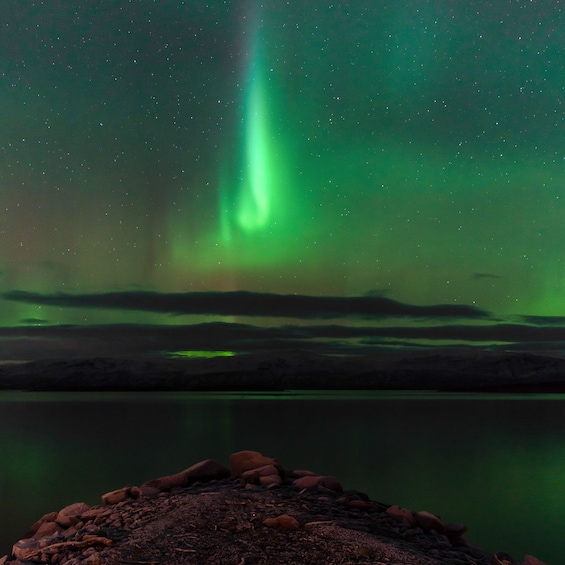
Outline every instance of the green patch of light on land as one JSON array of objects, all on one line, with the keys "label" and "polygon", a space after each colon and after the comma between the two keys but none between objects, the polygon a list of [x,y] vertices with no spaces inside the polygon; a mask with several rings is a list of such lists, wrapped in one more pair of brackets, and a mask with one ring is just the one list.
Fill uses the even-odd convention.
[{"label": "green patch of light on land", "polygon": [[237,354],[232,351],[220,351],[198,350],[187,350],[183,351],[167,352],[166,356],[170,358],[180,359],[203,358],[228,357],[234,356]]}]

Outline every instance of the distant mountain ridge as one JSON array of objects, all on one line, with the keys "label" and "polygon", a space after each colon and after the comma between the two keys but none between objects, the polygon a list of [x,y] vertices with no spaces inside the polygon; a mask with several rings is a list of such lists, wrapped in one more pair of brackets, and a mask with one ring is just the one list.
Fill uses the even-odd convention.
[{"label": "distant mountain ridge", "polygon": [[110,358],[58,359],[0,365],[0,389],[44,391],[105,391],[109,390],[144,391],[157,390],[201,391],[313,389],[340,390],[352,389],[401,390],[551,392],[565,392],[565,359],[526,353],[483,353],[474,355],[465,353],[441,353],[400,358],[380,357],[327,356],[301,351],[289,353],[285,351],[203,359],[170,359],[152,358],[134,359]]}]

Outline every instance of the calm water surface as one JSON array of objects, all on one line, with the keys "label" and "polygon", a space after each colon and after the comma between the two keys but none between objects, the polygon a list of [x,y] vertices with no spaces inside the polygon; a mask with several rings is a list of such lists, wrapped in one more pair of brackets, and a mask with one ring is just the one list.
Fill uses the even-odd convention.
[{"label": "calm water surface", "polygon": [[104,492],[182,470],[196,461],[211,457],[226,463],[231,452],[249,448],[277,457],[286,468],[304,468],[337,476],[345,487],[362,490],[380,502],[400,504],[414,510],[428,509],[448,521],[463,522],[469,526],[468,538],[489,551],[506,550],[519,560],[528,552],[552,565],[562,562],[562,526],[565,522],[565,396],[454,395],[429,393],[287,393],[283,395],[238,394],[125,394],[23,393],[0,393],[0,553],[4,554],[40,515],[80,500],[96,505]]}]

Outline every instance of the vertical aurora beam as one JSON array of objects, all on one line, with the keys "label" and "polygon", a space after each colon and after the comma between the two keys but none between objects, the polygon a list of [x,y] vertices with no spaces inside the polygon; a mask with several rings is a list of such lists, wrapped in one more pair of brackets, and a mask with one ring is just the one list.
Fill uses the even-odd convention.
[{"label": "vertical aurora beam", "polygon": [[245,175],[240,190],[240,198],[237,219],[241,228],[247,231],[253,231],[265,226],[269,220],[271,209],[271,192],[274,188],[273,180],[270,176],[272,169],[270,144],[272,136],[269,126],[264,80],[259,67],[259,62],[255,59],[250,79],[248,99],[246,105],[246,144],[245,148],[246,152]]},{"label": "vertical aurora beam", "polygon": [[220,209],[223,243],[229,243],[236,233],[251,235],[266,229],[272,224],[282,177],[278,170],[281,166],[277,158],[277,139],[272,123],[274,97],[269,87],[269,81],[266,75],[263,52],[264,46],[261,35],[261,31],[258,27],[253,34],[244,85],[244,96],[242,106],[242,124],[240,161],[237,165],[237,174],[222,180],[221,187]]}]

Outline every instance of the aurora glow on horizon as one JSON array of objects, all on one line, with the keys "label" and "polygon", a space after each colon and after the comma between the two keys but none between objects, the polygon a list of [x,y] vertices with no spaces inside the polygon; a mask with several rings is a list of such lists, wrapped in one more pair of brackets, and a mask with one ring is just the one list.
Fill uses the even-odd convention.
[{"label": "aurora glow on horizon", "polygon": [[[152,291],[157,294],[249,291],[254,294],[342,297],[378,296],[409,306],[462,305],[490,315],[472,324],[517,323],[559,326],[565,314],[565,261],[563,257],[565,205],[565,51],[562,40],[564,15],[559,1],[368,1],[351,3],[254,1],[64,1],[7,0],[3,5],[0,162],[0,326],[77,324],[184,324],[214,321],[250,321],[245,315],[183,314],[152,308],[93,307],[90,303],[69,307],[65,297]],[[415,317],[392,323],[394,327],[445,323]],[[280,324],[265,314],[261,326]],[[63,295],[55,306],[45,297]],[[372,320],[373,327],[392,322]]]}]

